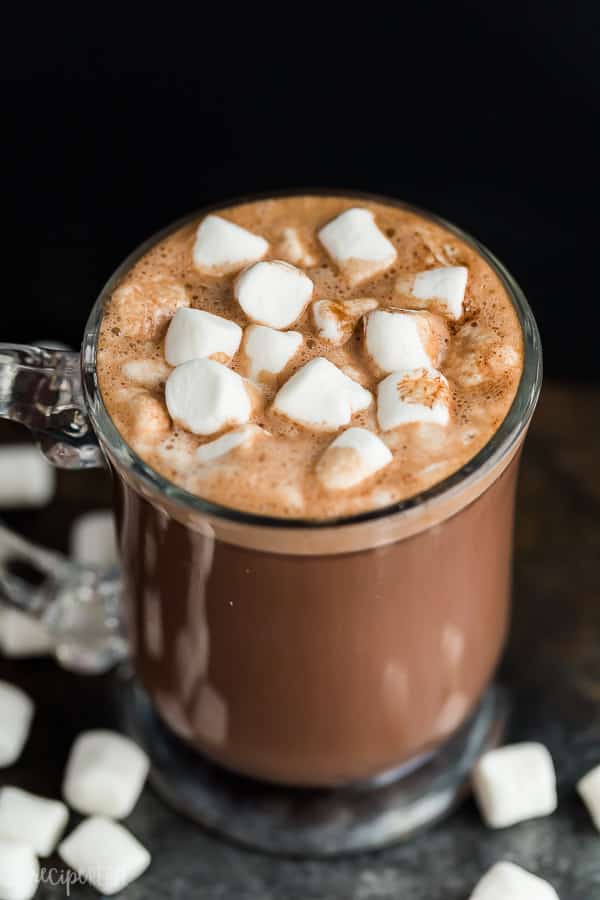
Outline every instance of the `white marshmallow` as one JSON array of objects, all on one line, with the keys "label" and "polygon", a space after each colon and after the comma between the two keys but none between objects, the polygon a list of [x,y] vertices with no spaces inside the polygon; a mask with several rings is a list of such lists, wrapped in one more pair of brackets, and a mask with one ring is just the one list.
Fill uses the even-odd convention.
[{"label": "white marshmallow", "polygon": [[122,373],[126,379],[137,385],[148,388],[154,388],[159,386],[165,382],[171,370],[169,366],[161,360],[147,359],[129,360],[122,366]]},{"label": "white marshmallow", "polygon": [[31,847],[20,843],[0,839],[0,900],[31,900],[37,891],[39,880],[39,863]]},{"label": "white marshmallow", "polygon": [[116,819],[124,818],[130,814],[139,798],[149,771],[149,760],[146,754],[131,740],[117,733],[105,730],[82,732],[73,744],[68,761],[63,784],[63,796],[69,805],[82,814],[100,815]]},{"label": "white marshmallow", "polygon": [[15,609],[0,609],[0,651],[8,658],[29,658],[47,655],[53,648],[53,641],[46,627],[42,622]]},{"label": "white marshmallow", "polygon": [[228,360],[234,356],[239,347],[243,332],[240,326],[225,318],[194,308],[182,308],[177,311],[171,321],[166,335],[164,349],[166,361],[172,366],[177,366],[192,359],[212,357],[220,353]]},{"label": "white marshmallow", "polygon": [[468,275],[468,269],[463,266],[447,266],[428,270],[416,274],[410,293],[418,299],[425,301],[437,301],[445,309],[448,316],[454,319],[460,319],[463,313],[463,304]]},{"label": "white marshmallow", "polygon": [[260,436],[264,436],[268,434],[265,430],[253,424],[248,424],[237,430],[232,431],[213,441],[208,442],[200,446],[196,452],[196,456],[199,461],[204,464],[208,464],[228,454],[233,450],[242,447],[249,447]]},{"label": "white marshmallow", "polygon": [[340,345],[346,342],[351,337],[357,322],[364,315],[378,306],[378,301],[371,298],[360,298],[342,301],[319,300],[313,303],[311,307],[315,327],[320,338],[334,345]]},{"label": "white marshmallow", "polygon": [[485,753],[478,762],[473,773],[473,787],[481,813],[487,825],[493,828],[503,828],[522,821],[551,814],[557,807],[556,778],[552,758],[544,745],[533,742],[525,742],[504,747]]},{"label": "white marshmallow", "polygon": [[74,522],[71,529],[69,540],[71,557],[79,564],[98,568],[111,568],[118,564],[118,554],[114,514],[109,510],[94,510],[81,515]]},{"label": "white marshmallow", "polygon": [[367,315],[365,340],[367,353],[381,372],[388,373],[404,369],[415,369],[421,367],[431,367],[433,363],[426,349],[422,331],[423,326],[418,315],[407,312],[391,312],[383,310],[377,310]]},{"label": "white marshmallow", "polygon": [[379,425],[384,432],[406,424],[415,423],[432,423],[446,426],[450,418],[450,394],[447,380],[441,373],[431,368],[424,367],[417,369],[407,369],[393,372],[379,384],[377,414]]},{"label": "white marshmallow", "polygon": [[208,215],[200,224],[197,230],[193,251],[193,263],[198,270],[212,274],[225,274],[239,269],[264,257],[268,250],[269,246],[266,240],[235,224],[215,215]]},{"label": "white marshmallow", "polygon": [[317,260],[315,257],[305,245],[301,238],[297,228],[293,227],[287,227],[282,230],[281,239],[277,247],[277,255],[289,262],[298,266],[308,267],[316,265]]},{"label": "white marshmallow", "polygon": [[122,826],[101,817],[94,817],[85,820],[60,844],[58,851],[64,862],[103,895],[111,895],[117,893],[142,875],[151,863],[151,855],[133,835]]},{"label": "white marshmallow", "polygon": [[479,882],[471,895],[470,900],[559,900],[558,894],[550,884],[520,867],[510,862],[501,862],[494,865]]},{"label": "white marshmallow", "polygon": [[325,249],[353,284],[357,284],[384,271],[392,265],[396,258],[396,251],[392,243],[385,237],[376,224],[373,213],[368,210],[360,208],[352,208],[342,213],[320,230],[318,236]]},{"label": "white marshmallow", "polygon": [[55,849],[66,827],[69,816],[68,808],[61,802],[40,797],[15,787],[3,787],[0,791],[0,838],[16,841],[30,846],[37,856],[48,857]]},{"label": "white marshmallow", "polygon": [[316,474],[322,485],[328,490],[343,490],[353,487],[389,464],[393,457],[388,447],[374,433],[364,428],[353,427],[346,430],[335,439],[324,452],[316,467]]},{"label": "white marshmallow", "polygon": [[234,294],[240,306],[249,319],[254,322],[278,329],[288,328],[301,316],[312,295],[313,283],[304,272],[285,262],[276,260],[256,263],[243,271],[238,277],[234,286]]},{"label": "white marshmallow", "polygon": [[371,393],[344,374],[332,363],[325,358],[319,357],[310,361],[295,373],[281,388],[274,399],[273,410],[313,430],[331,431],[348,424],[353,414],[367,408],[373,400]]},{"label": "white marshmallow", "polygon": [[34,713],[34,703],[27,694],[17,687],[5,681],[0,681],[0,768],[11,766],[20,756],[28,737]]},{"label": "white marshmallow", "polygon": [[257,325],[251,325],[246,329],[243,348],[245,354],[249,361],[249,377],[257,380],[263,372],[269,375],[279,374],[296,354],[304,342],[303,336],[298,332],[281,332],[265,326]]},{"label": "white marshmallow", "polygon": [[36,446],[29,444],[13,444],[0,447],[0,508],[23,507],[42,507],[49,503],[54,494],[56,477],[55,471]]},{"label": "white marshmallow", "polygon": [[600,766],[597,766],[580,779],[577,785],[577,790],[585,804],[590,814],[596,828],[600,831]]},{"label": "white marshmallow", "polygon": [[169,413],[174,422],[191,432],[200,435],[208,435],[216,433],[229,426],[244,424],[250,419],[252,404],[242,377],[218,362],[207,359],[193,359],[179,366],[172,372],[166,383],[165,398]]}]

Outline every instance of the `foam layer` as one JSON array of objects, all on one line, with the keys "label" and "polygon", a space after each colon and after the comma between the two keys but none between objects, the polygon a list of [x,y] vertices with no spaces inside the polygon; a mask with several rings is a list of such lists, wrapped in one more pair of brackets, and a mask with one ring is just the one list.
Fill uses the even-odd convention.
[{"label": "foam layer", "polygon": [[[133,362],[164,370],[164,338],[171,317],[184,299],[191,307],[226,317],[245,329],[250,323],[233,296],[234,273],[222,276],[199,272],[193,265],[192,250],[200,218],[156,245],[127,274],[108,303],[101,327],[98,351],[98,377],[105,404],[120,433],[144,460],[168,479],[206,499],[233,508],[276,516],[324,519],[369,510],[419,493],[457,470],[484,446],[501,424],[514,398],[522,369],[522,337],[516,314],[499,278],[475,250],[438,225],[400,208],[351,198],[306,196],[276,198],[219,210],[220,216],[268,240],[274,258],[292,228],[302,239],[306,273],[314,284],[313,300],[341,301],[367,297],[377,301],[379,309],[424,309],[424,301],[397,288],[420,272],[442,266],[465,266],[469,271],[462,318],[456,321],[446,317],[438,367],[448,381],[451,397],[451,415],[449,425],[414,423],[383,433],[378,426],[375,405],[353,416],[351,425],[368,428],[383,439],[394,455],[390,463],[371,478],[340,494],[325,494],[316,475],[316,465],[333,436],[308,430],[272,412],[272,401],[281,385],[312,358],[323,356],[376,396],[381,376],[365,351],[364,327],[360,319],[346,342],[336,346],[319,337],[309,305],[292,328],[304,336],[302,347],[280,374],[265,375],[254,385],[246,381],[252,396],[253,422],[269,431],[271,438],[225,456],[210,466],[200,465],[195,452],[206,440],[173,425],[165,408],[163,379],[149,380],[141,398],[161,424],[154,434],[141,423],[140,382],[131,376]],[[394,265],[356,288],[325,251],[317,236],[320,229],[345,210],[359,206],[373,212],[377,225],[396,250]],[[241,350],[230,364],[242,377],[248,376],[248,361]],[[125,297],[134,297],[137,302],[126,309]],[[136,313],[144,318],[136,328]],[[443,312],[433,303],[432,312]]]}]

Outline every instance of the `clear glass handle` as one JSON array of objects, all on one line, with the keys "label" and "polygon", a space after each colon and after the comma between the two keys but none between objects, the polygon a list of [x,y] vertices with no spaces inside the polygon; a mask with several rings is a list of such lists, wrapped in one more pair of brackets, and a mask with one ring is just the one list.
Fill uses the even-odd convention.
[{"label": "clear glass handle", "polygon": [[[106,671],[128,654],[122,621],[121,582],[117,569],[103,570],[77,565],[63,556],[33,545],[0,523],[0,602],[40,619],[45,623],[53,640],[56,658],[65,667],[78,672],[93,673]],[[42,451],[53,464],[65,468],[87,468],[104,466],[103,456],[86,414],[81,384],[80,353],[29,346],[0,343],[0,417],[23,423],[34,433]],[[22,574],[33,571],[36,575],[33,581]]]},{"label": "clear glass handle", "polygon": [[102,467],[104,463],[101,451],[86,414],[81,382],[81,358],[78,352],[46,349],[42,347],[0,343],[0,417],[20,422],[34,432],[42,450],[50,461],[62,468],[79,468]]}]

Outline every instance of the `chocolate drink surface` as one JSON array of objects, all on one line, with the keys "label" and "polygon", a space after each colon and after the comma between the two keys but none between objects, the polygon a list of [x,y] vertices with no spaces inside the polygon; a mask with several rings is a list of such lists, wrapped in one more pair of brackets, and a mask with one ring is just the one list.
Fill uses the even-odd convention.
[{"label": "chocolate drink surface", "polygon": [[[136,264],[113,293],[102,323],[96,367],[105,404],[123,437],[144,460],[165,477],[204,499],[240,510],[281,517],[325,519],[380,508],[420,492],[454,472],[477,453],[499,427],[514,398],[522,370],[522,340],[519,322],[505,287],[486,261],[469,245],[444,228],[400,207],[350,198],[308,196],[264,200],[220,210],[180,229],[155,246]],[[252,244],[242,246],[237,263],[206,255],[220,235],[202,252],[202,227],[214,220],[241,225]],[[349,209],[365,217],[348,223],[350,253],[375,229],[375,246],[365,245],[375,260],[343,259],[343,233],[337,243],[328,232]],[[215,396],[199,398],[196,387],[213,379],[226,410],[215,416]],[[192,416],[182,383],[187,375],[194,403],[204,402],[212,421]],[[221,238],[230,257],[237,251],[236,237],[226,234]],[[358,428],[360,433],[346,438],[325,453],[349,428]],[[190,309],[212,314],[209,318],[189,316]],[[180,364],[203,358],[183,369]]]},{"label": "chocolate drink surface", "polygon": [[[288,785],[331,786],[367,778],[423,758],[444,744],[475,709],[493,675],[505,640],[510,604],[512,529],[519,450],[525,433],[486,469],[485,477],[459,484],[449,500],[414,506],[406,535],[385,530],[393,514],[365,520],[359,533],[338,518],[381,509],[422,492],[460,469],[494,436],[512,405],[523,371],[523,334],[514,304],[500,276],[469,242],[412,210],[360,197],[286,196],[223,208],[197,218],[154,245],[123,277],[107,301],[98,344],[97,369],[102,398],[121,436],[151,468],[193,495],[225,508],[217,518],[176,512],[163,497],[144,497],[131,479],[114,478],[130,634],[137,673],[164,721],[190,746],[234,772]],[[267,526],[228,518],[228,510],[308,521],[312,528]]]}]

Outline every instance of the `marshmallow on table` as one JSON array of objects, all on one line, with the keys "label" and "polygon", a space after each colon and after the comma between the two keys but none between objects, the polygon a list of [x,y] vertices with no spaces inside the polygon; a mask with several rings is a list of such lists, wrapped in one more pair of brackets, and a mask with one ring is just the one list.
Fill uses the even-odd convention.
[{"label": "marshmallow on table", "polygon": [[122,826],[102,817],[93,817],[83,821],[59,846],[58,851],[65,863],[87,881],[103,895],[111,895],[120,891],[143,874],[150,864],[151,856],[144,846],[128,831]]},{"label": "marshmallow on table", "polygon": [[[425,302],[435,302],[451,319],[460,319],[463,313],[463,304],[465,291],[468,278],[468,269],[463,266],[448,266],[428,270],[416,274],[408,292],[414,297]],[[397,283],[397,287],[404,292],[406,285],[406,278],[402,277]]]},{"label": "marshmallow on table", "polygon": [[137,385],[151,389],[159,386],[165,382],[171,370],[169,366],[161,360],[147,359],[139,359],[135,360],[131,360],[124,364],[122,368],[122,374],[127,380]]},{"label": "marshmallow on table", "polygon": [[28,658],[46,655],[53,649],[53,642],[48,630],[43,622],[15,609],[0,609],[0,650],[4,656],[11,658]]},{"label": "marshmallow on table", "polygon": [[199,270],[208,274],[221,275],[238,270],[244,266],[263,258],[268,251],[269,245],[265,239],[217,215],[209,215],[199,224],[192,253],[194,266]]},{"label": "marshmallow on table", "polygon": [[429,351],[431,345],[429,324],[420,314],[407,311],[397,311],[375,310],[367,315],[365,337],[366,351],[378,370],[388,373],[403,369],[413,369],[421,367],[431,367],[434,363]]},{"label": "marshmallow on table", "polygon": [[82,814],[99,815],[117,819],[125,818],[133,809],[140,795],[149,771],[149,760],[146,754],[131,740],[117,733],[105,730],[83,732],[73,744],[68,761],[63,784],[63,796],[69,805]]},{"label": "marshmallow on table", "polygon": [[416,369],[406,369],[393,372],[378,385],[377,414],[379,425],[384,432],[409,423],[430,423],[444,426],[448,424],[450,417],[450,395],[448,383],[444,376],[435,369],[424,367]]},{"label": "marshmallow on table", "polygon": [[371,393],[346,375],[332,363],[324,358],[320,357],[312,360],[297,371],[278,391],[273,404],[273,410],[300,424],[315,430],[330,431],[335,430],[349,423],[353,414],[369,407],[373,399]]},{"label": "marshmallow on table", "polygon": [[259,378],[262,373],[269,375],[276,375],[280,373],[297,353],[303,343],[303,336],[298,332],[281,332],[269,327],[258,325],[250,325],[245,332],[243,350],[249,362],[249,376],[253,379]]},{"label": "marshmallow on table", "polygon": [[357,284],[383,272],[393,264],[396,258],[396,251],[392,243],[385,237],[376,224],[373,213],[366,209],[352,208],[342,213],[319,231],[318,236],[325,249],[352,284]]},{"label": "marshmallow on table", "polygon": [[494,865],[479,882],[471,895],[470,900],[559,900],[558,894],[550,884],[520,867],[510,862],[501,862]]},{"label": "marshmallow on table", "polygon": [[165,398],[168,411],[173,421],[192,433],[200,435],[212,435],[229,426],[245,424],[250,418],[252,410],[251,400],[242,377],[225,366],[213,360],[205,359],[194,359],[180,365],[171,374],[166,382]]},{"label": "marshmallow on table", "polygon": [[5,681],[0,681],[0,768],[7,767],[17,761],[21,754],[28,737],[34,713],[34,704],[27,694],[17,687]]},{"label": "marshmallow on table", "polygon": [[0,900],[31,900],[37,891],[39,880],[39,863],[31,847],[25,844],[0,839]]},{"label": "marshmallow on table", "polygon": [[118,565],[118,557],[115,522],[113,513],[109,510],[94,510],[79,516],[73,523],[70,534],[70,555],[78,564],[100,568],[110,568]]},{"label": "marshmallow on table", "polygon": [[243,311],[251,321],[278,329],[288,328],[301,316],[312,295],[313,283],[305,273],[288,263],[277,261],[259,262],[245,269],[238,277],[234,286],[234,295]]},{"label": "marshmallow on table", "polygon": [[590,814],[596,828],[600,831],[600,766],[597,766],[580,779],[577,785],[577,790],[585,804]]},{"label": "marshmallow on table", "polygon": [[375,309],[378,305],[378,301],[371,298],[360,298],[342,301],[320,300],[313,303],[311,307],[314,324],[320,338],[334,345],[340,345],[346,342],[351,337],[357,322],[365,314]]},{"label": "marshmallow on table", "polygon": [[268,432],[256,425],[252,424],[248,424],[239,429],[227,433],[221,437],[213,441],[208,442],[200,446],[196,452],[196,457],[202,464],[208,464],[227,455],[234,450],[241,447],[247,448],[252,445],[258,437],[268,435]]},{"label": "marshmallow on table", "polygon": [[530,819],[549,815],[555,811],[557,804],[555,769],[550,754],[544,745],[533,742],[525,742],[504,747],[485,753],[478,762],[473,773],[473,785],[476,799],[486,824],[493,828],[502,828]]},{"label": "marshmallow on table", "polygon": [[328,490],[343,490],[353,487],[386,466],[392,459],[392,454],[383,441],[368,429],[355,427],[346,430],[334,440],[326,450],[317,464],[316,473],[321,484]]},{"label": "marshmallow on table", "polygon": [[47,857],[53,852],[63,834],[69,818],[69,812],[66,806],[59,801],[51,800],[34,795],[15,787],[5,787],[0,790],[0,839],[12,840],[29,845],[38,856]]},{"label": "marshmallow on table", "polygon": [[238,350],[243,334],[241,327],[228,319],[205,311],[193,308],[182,308],[175,313],[167,331],[164,348],[166,361],[172,366],[177,366],[191,359],[213,357],[218,354],[224,356],[226,361],[230,360]]},{"label": "marshmallow on table", "polygon": [[48,504],[54,494],[56,477],[54,468],[50,465],[37,447],[31,444],[13,444],[0,447],[0,508],[23,507],[40,507]]},{"label": "marshmallow on table", "polygon": [[301,239],[298,229],[294,227],[287,227],[282,230],[280,242],[277,246],[277,255],[295,265],[307,267],[314,266],[317,260]]}]

